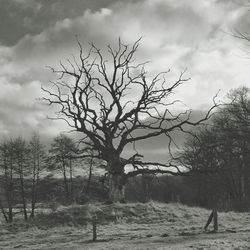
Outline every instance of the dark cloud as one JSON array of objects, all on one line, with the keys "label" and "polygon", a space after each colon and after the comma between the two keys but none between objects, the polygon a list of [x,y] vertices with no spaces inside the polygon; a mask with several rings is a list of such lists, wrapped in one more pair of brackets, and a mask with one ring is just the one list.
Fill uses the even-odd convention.
[{"label": "dark cloud", "polygon": [[[208,107],[220,87],[224,91],[248,81],[248,65],[236,56],[239,42],[223,31],[236,27],[244,31],[249,31],[249,20],[247,8],[236,4],[237,1],[217,0],[141,0],[137,1],[125,0],[0,0],[0,33],[0,106],[0,134],[4,131],[10,134],[24,131],[28,132],[34,128],[54,136],[62,130],[62,126],[46,121],[46,116],[51,110],[46,106],[39,106],[33,105],[37,97],[42,95],[40,85],[52,80],[55,76],[50,75],[50,71],[45,69],[46,65],[54,66],[58,65],[60,59],[64,60],[73,54],[77,55],[77,45],[74,36],[77,34],[86,47],[87,43],[93,41],[101,48],[105,45],[117,40],[120,35],[125,43],[132,44],[138,37],[143,37],[137,56],[138,61],[150,60],[152,62],[146,66],[150,77],[163,70],[174,69],[167,77],[167,81],[173,83],[183,69],[188,68],[188,74],[193,78],[177,90],[177,98],[184,101],[189,107],[199,109],[204,102]],[[166,137],[162,137],[155,140],[143,141],[141,145],[144,155],[150,159],[153,154],[163,157],[167,145]],[[183,142],[183,136],[176,136],[177,142]],[[155,145],[153,151],[151,145]]]},{"label": "dark cloud", "polygon": [[28,34],[33,35],[38,34],[46,28],[55,24],[58,20],[62,20],[66,18],[70,19],[82,15],[84,11],[88,9],[94,11],[104,8],[117,1],[118,0],[69,0],[8,0],[1,0],[0,3],[1,7],[0,8],[0,44],[6,45],[10,46],[15,44],[23,37]]},{"label": "dark cloud", "polygon": [[[144,161],[157,161],[165,163],[170,159],[169,146],[169,138],[163,134],[164,135],[143,140],[138,142],[134,146],[128,145],[126,149],[123,153],[124,153],[124,157],[130,157],[138,151],[138,152],[144,156]],[[171,148],[171,153],[175,154],[176,152],[181,150],[189,134],[176,129],[176,130],[170,133],[172,139]],[[203,110],[193,110],[190,119],[191,121],[195,122],[205,117],[207,112]],[[183,128],[187,131],[192,129],[193,133],[198,127],[187,126]],[[141,134],[148,133],[148,131],[145,131]],[[134,134],[135,137],[138,134]]]}]

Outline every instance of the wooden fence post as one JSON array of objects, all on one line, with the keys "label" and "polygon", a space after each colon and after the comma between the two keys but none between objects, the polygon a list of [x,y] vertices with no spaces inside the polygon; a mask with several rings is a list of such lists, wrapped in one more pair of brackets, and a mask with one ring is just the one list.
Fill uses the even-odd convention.
[{"label": "wooden fence post", "polygon": [[92,222],[93,236],[93,242],[95,242],[97,238],[97,218],[95,214],[92,218]]},{"label": "wooden fence post", "polygon": [[218,209],[214,208],[211,213],[205,226],[204,228],[206,231],[211,222],[213,219],[213,228],[214,228],[213,232],[217,232],[218,230],[218,215],[217,210]]},{"label": "wooden fence post", "polygon": [[213,227],[214,225],[214,230],[212,231],[217,232],[218,230],[218,216],[217,209],[214,209],[213,212],[213,220],[214,224]]}]

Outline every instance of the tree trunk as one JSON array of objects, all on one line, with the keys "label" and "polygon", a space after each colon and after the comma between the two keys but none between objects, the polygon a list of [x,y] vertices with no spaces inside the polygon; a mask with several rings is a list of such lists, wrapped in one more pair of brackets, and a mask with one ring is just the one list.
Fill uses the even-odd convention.
[{"label": "tree trunk", "polygon": [[19,163],[19,174],[20,186],[21,194],[23,209],[24,220],[28,220],[28,216],[27,212],[26,201],[25,194],[24,179],[23,166],[22,164],[24,163],[20,162]]},{"label": "tree trunk", "polygon": [[86,195],[89,195],[90,187],[90,185],[92,177],[92,170],[93,162],[93,158],[91,158],[89,168],[88,180],[86,186],[85,191]]},{"label": "tree trunk", "polygon": [[246,197],[245,188],[245,176],[243,172],[240,177],[240,195],[241,201],[244,201]]},{"label": "tree trunk", "polygon": [[73,193],[74,193],[73,190],[74,186],[73,188],[73,174],[72,163],[71,158],[69,163],[70,173],[70,200],[72,204],[74,200]]},{"label": "tree trunk", "polygon": [[32,206],[33,216],[34,216],[36,205],[38,195],[38,191],[40,176],[39,177],[40,173],[40,158],[38,155],[37,170],[36,168],[35,179],[35,184],[34,197],[33,208]]},{"label": "tree trunk", "polygon": [[[6,213],[7,219],[6,218],[4,219],[8,222],[13,222],[13,210],[12,206],[13,202],[13,169],[12,160],[11,158],[9,163],[7,163],[7,159],[5,158],[4,162],[5,172],[4,176],[5,184],[4,182],[5,195],[7,202],[8,207],[8,211],[4,213]],[[9,170],[8,171],[8,166],[11,169]]]},{"label": "tree trunk", "polygon": [[8,209],[9,207],[8,212],[8,220],[9,222],[13,222],[13,206],[12,208],[13,204],[13,171],[12,162],[11,164],[10,179],[8,191]]},{"label": "tree trunk", "polygon": [[37,172],[35,177],[34,190],[31,192],[33,192],[32,197],[31,208],[31,212],[30,217],[33,218],[34,218],[35,214],[36,205],[38,193],[38,187],[39,177],[39,173]]},{"label": "tree trunk", "polygon": [[0,205],[1,211],[4,217],[6,222],[8,223],[9,221],[6,213],[3,205],[2,204],[1,199],[0,201]]},{"label": "tree trunk", "polygon": [[24,185],[23,176],[20,176],[21,193],[22,198],[23,208],[24,220],[28,220],[28,216],[26,207],[26,203],[25,194]]},{"label": "tree trunk", "polygon": [[124,178],[123,174],[110,174],[109,177],[109,201],[113,203],[114,202],[124,202],[125,200],[125,185]]},{"label": "tree trunk", "polygon": [[36,176],[35,174],[36,168],[34,165],[33,172],[32,187],[31,203],[31,211],[30,218],[34,218],[35,204],[35,198],[36,182]]},{"label": "tree trunk", "polygon": [[[9,181],[10,182],[5,184],[6,186],[6,195],[5,193],[6,197],[8,206],[8,222],[13,222],[13,213],[12,209],[13,210],[12,206],[13,200],[13,187],[12,178],[12,174],[11,172],[11,176]],[[4,177],[7,178],[9,177]]]},{"label": "tree trunk", "polygon": [[67,177],[66,170],[65,166],[63,166],[63,172],[64,186],[65,193],[67,201],[68,203],[69,199],[69,190],[68,181]]},{"label": "tree trunk", "polygon": [[11,207],[9,207],[8,212],[8,222],[13,222],[13,208]]}]

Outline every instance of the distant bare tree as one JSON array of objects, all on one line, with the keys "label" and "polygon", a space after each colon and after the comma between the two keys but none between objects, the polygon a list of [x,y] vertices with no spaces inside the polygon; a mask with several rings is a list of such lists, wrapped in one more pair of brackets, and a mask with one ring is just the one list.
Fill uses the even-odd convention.
[{"label": "distant bare tree", "polygon": [[27,206],[27,200],[25,186],[25,176],[27,173],[28,166],[27,165],[28,150],[27,147],[25,140],[20,137],[19,137],[13,141],[13,146],[15,158],[15,170],[17,174],[19,179],[20,189],[21,198],[23,210],[24,219],[27,220],[28,220]]},{"label": "distant bare tree", "polygon": [[[139,46],[140,39],[131,46],[122,43],[120,39],[117,48],[107,47],[108,56],[105,56],[105,52],[91,44],[90,49],[85,53],[79,41],[79,59],[68,60],[68,65],[60,63],[60,69],[51,68],[52,72],[58,74],[59,78],[51,83],[51,88],[42,88],[46,95],[45,99],[49,104],[58,106],[58,116],[54,118],[64,120],[72,129],[80,132],[86,142],[91,141],[96,151],[94,157],[103,159],[106,163],[109,191],[109,200],[112,202],[124,200],[124,188],[128,178],[139,174],[162,173],[175,174],[173,175],[183,174],[178,167],[170,163],[162,164],[158,162],[146,162],[142,160],[143,156],[136,151],[127,158],[122,156],[125,149],[131,145],[135,147],[137,142],[165,135],[172,143],[172,131],[184,131],[189,126],[196,126],[208,119],[212,111],[216,106],[215,102],[203,118],[194,122],[190,119],[191,109],[177,114],[173,111],[177,101],[173,97],[175,90],[189,79],[183,78],[183,72],[175,82],[170,83],[166,78],[169,71],[162,72],[151,78],[145,69],[145,63],[135,63],[135,54]],[[132,165],[134,170],[125,174],[126,165]],[[83,157],[91,156],[84,153]],[[147,166],[156,166],[151,169]]]},{"label": "distant bare tree", "polygon": [[6,221],[7,222],[11,222],[13,221],[13,217],[14,187],[14,157],[13,144],[12,140],[7,140],[0,144],[0,158],[1,162],[0,166],[3,173],[2,179],[3,183],[2,183],[1,187],[3,191],[3,196],[6,201],[7,205],[8,211],[5,211],[4,205],[6,203],[2,201],[0,202],[1,210],[3,214]]},{"label": "distant bare tree", "polygon": [[143,202],[148,202],[151,198],[152,200],[152,190],[155,177],[155,175],[147,174],[142,174],[141,177],[141,183],[143,192],[142,195]]},{"label": "distant bare tree", "polygon": [[29,155],[30,167],[29,165],[31,176],[32,181],[31,196],[31,210],[30,217],[33,218],[35,213],[35,208],[37,200],[38,192],[38,188],[40,177],[41,171],[44,167],[45,159],[45,152],[44,147],[41,142],[40,139],[39,135],[36,133],[34,133],[30,141],[28,147],[29,151]]},{"label": "distant bare tree", "polygon": [[77,152],[77,149],[75,144],[73,140],[69,137],[65,135],[60,134],[60,135],[56,137],[51,145],[51,147],[49,151],[50,153],[50,158],[52,161],[52,163],[56,169],[58,169],[62,172],[63,176],[64,184],[64,189],[66,196],[67,200],[72,202],[73,200],[73,169],[72,162]]},{"label": "distant bare tree", "polygon": [[95,161],[94,157],[89,157],[85,162],[88,167],[87,171],[88,171],[87,183],[86,184],[84,188],[85,195],[88,196],[89,196],[90,192],[91,181],[92,179],[93,173],[93,169],[95,162]]},{"label": "distant bare tree", "polygon": [[[249,153],[250,151],[250,90],[245,87],[240,87],[229,92],[228,95],[230,102],[218,111],[210,125],[202,128],[194,133],[194,136],[189,137],[186,144],[185,149],[182,155],[182,163],[192,166],[194,172],[204,170],[211,173],[216,173],[216,175],[220,181],[220,185],[224,185],[229,197],[239,206],[238,209],[243,208],[243,204],[247,198],[247,190],[249,189],[250,167],[249,169],[250,157]],[[214,195],[218,194],[218,188],[211,185],[210,189],[214,189]]]}]

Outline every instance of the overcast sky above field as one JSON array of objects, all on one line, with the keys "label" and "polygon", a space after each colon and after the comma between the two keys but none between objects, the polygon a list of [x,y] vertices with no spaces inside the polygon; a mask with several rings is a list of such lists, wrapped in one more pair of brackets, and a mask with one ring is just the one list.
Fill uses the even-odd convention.
[{"label": "overcast sky above field", "polygon": [[192,79],[180,89],[178,94],[189,107],[195,109],[201,109],[209,106],[214,95],[221,89],[221,99],[228,90],[243,85],[250,86],[249,77],[250,73],[249,68],[250,62],[247,58],[248,47],[244,42],[229,35],[236,29],[245,32],[250,32],[250,18],[248,1],[230,0],[122,0],[0,0],[0,135],[4,136],[21,134],[25,136],[29,131],[37,130],[43,135],[53,136],[59,133],[60,129],[57,124],[47,120],[48,108],[37,100],[41,95],[40,85],[47,83],[52,77],[45,65],[56,65],[59,61],[71,56],[72,53],[76,53],[75,34],[85,45],[91,40],[101,47],[105,44],[112,43],[120,36],[125,42],[131,43],[140,37],[143,37],[137,58],[143,61],[150,60],[149,71],[155,73],[170,68],[176,76],[187,67],[186,76]]}]

